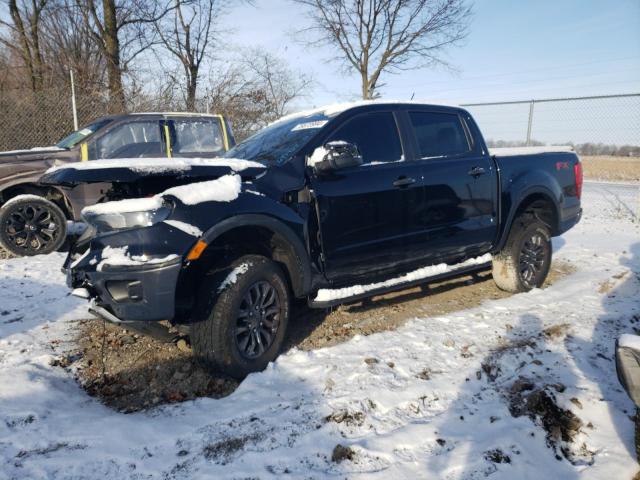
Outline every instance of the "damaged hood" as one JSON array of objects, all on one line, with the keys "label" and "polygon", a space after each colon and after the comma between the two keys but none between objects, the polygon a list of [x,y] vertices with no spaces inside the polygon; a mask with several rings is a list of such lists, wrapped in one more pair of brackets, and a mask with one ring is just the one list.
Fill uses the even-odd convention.
[{"label": "damaged hood", "polygon": [[158,179],[182,181],[191,179],[202,180],[217,178],[232,173],[237,173],[244,179],[251,179],[256,177],[265,171],[266,167],[260,163],[241,159],[219,158],[208,159],[194,158],[134,158],[128,159],[99,160],[73,163],[51,168],[41,177],[40,183],[50,185],[73,186],[86,183],[134,183],[152,178]]}]

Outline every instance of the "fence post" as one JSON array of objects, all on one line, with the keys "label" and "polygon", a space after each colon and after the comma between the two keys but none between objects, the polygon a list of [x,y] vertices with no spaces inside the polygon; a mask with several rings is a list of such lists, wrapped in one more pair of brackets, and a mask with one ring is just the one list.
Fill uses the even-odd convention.
[{"label": "fence post", "polygon": [[526,145],[529,146],[531,145],[531,141],[532,121],[533,117],[534,107],[535,100],[531,100],[530,103],[529,109],[528,124],[526,141]]},{"label": "fence post", "polygon": [[77,131],[79,129],[78,124],[77,112],[76,103],[75,90],[73,70],[71,68],[70,70],[71,92],[72,107],[73,113],[74,131]]}]

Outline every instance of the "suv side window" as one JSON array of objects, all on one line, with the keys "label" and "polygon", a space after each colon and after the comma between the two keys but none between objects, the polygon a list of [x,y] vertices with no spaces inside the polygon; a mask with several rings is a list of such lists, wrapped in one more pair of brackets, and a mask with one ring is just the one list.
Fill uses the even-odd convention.
[{"label": "suv side window", "polygon": [[156,157],[163,156],[159,121],[141,121],[124,123],[115,127],[97,139],[93,147],[92,158],[100,159],[150,157]]},{"label": "suv side window", "polygon": [[391,162],[402,160],[402,149],[395,119],[391,112],[376,112],[358,115],[348,120],[333,133],[327,141],[345,141],[356,145],[360,151],[364,164]]},{"label": "suv side window", "polygon": [[191,154],[214,153],[220,152],[224,150],[223,135],[218,121],[206,119],[174,119],[173,122],[175,133],[175,139],[172,145],[172,151],[174,155],[183,154]]},{"label": "suv side window", "polygon": [[421,158],[435,157],[443,157],[467,153],[471,149],[465,133],[464,128],[457,114],[430,112],[410,112],[409,115],[413,128],[418,148],[418,153]]}]

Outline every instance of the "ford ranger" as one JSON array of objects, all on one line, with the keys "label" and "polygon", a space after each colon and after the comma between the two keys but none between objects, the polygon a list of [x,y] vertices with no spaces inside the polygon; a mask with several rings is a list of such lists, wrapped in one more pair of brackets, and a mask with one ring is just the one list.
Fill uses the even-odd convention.
[{"label": "ford ranger", "polygon": [[462,108],[410,103],[366,102],[328,107],[284,117],[231,149],[221,158],[163,167],[150,163],[109,165],[98,160],[90,170],[72,164],[48,172],[41,182],[63,190],[94,182],[113,182],[108,202],[85,208],[82,216],[90,226],[69,254],[64,268],[75,294],[89,299],[92,313],[125,327],[155,329],[163,319],[187,332],[195,357],[211,368],[239,377],[262,369],[277,356],[284,339],[293,299],[306,299],[311,307],[323,308],[491,266],[497,286],[513,293],[542,286],[553,258],[551,240],[576,224],[581,216],[582,167],[576,154],[568,151],[520,151],[491,154],[472,116]]}]

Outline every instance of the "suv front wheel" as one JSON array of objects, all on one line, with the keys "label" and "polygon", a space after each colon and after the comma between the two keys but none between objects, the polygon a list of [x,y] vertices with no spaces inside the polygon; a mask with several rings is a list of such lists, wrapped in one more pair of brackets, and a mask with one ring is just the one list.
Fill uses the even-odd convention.
[{"label": "suv front wheel", "polygon": [[24,194],[13,198],[6,202],[0,209],[0,245],[13,254],[19,256],[31,256],[39,254],[47,254],[57,250],[64,244],[66,236],[66,217],[62,210],[54,203],[40,196],[29,194]]},{"label": "suv front wheel", "polygon": [[255,255],[246,255],[239,258],[226,267],[211,270],[206,276],[198,296],[195,318],[191,331],[191,342],[196,359],[211,369],[223,372],[237,378],[243,378],[249,373],[262,370],[277,357],[285,336],[290,310],[289,291],[282,269],[274,262],[266,257]]}]

